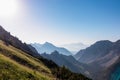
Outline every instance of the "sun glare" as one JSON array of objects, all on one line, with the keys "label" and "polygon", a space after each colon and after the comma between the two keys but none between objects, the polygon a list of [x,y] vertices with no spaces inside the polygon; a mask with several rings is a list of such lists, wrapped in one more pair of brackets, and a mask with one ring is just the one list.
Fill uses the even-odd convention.
[{"label": "sun glare", "polygon": [[0,17],[4,17],[2,18],[6,17],[10,17],[15,15],[18,9],[18,5],[17,1],[19,0],[0,0]]}]

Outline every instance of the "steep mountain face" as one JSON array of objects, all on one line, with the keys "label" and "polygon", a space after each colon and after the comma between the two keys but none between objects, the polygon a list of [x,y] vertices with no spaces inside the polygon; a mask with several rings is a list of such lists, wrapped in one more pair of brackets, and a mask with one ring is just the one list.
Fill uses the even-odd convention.
[{"label": "steep mountain face", "polygon": [[120,66],[120,40],[119,40],[115,42],[105,41],[101,41],[97,42],[91,46],[82,51],[81,51],[76,55],[81,54],[82,54],[78,60],[79,61],[87,64],[90,67],[86,67],[84,68],[90,72],[90,76],[91,76],[93,80],[119,80],[120,78],[120,72],[119,74]]},{"label": "steep mountain face", "polygon": [[27,45],[31,50],[33,53],[37,53],[39,55],[37,50],[32,46],[28,44]]},{"label": "steep mountain face", "polygon": [[109,76],[111,77],[107,79],[114,80],[120,80],[120,57],[118,61],[118,62],[111,67],[109,69],[111,69],[110,73],[109,70],[107,68],[106,73],[107,71],[109,75],[106,76],[109,77]]},{"label": "steep mountain face", "polygon": [[54,51],[58,51],[60,54],[67,55],[72,55],[72,53],[66,49],[65,48],[57,47],[50,43],[47,42],[43,44],[36,44],[38,43],[32,44],[31,45],[40,53],[45,53],[50,54]]},{"label": "steep mountain face", "polygon": [[102,71],[98,71],[101,72],[101,77],[97,77],[100,75],[98,74],[97,73],[95,79],[101,80],[99,79],[108,80],[120,80],[120,40],[119,40],[115,42],[114,42],[110,50],[106,56],[102,58],[97,60],[96,62],[92,63],[93,64],[98,63],[96,64],[100,64],[98,65],[102,67]]},{"label": "steep mountain face", "polygon": [[80,62],[89,64],[87,63],[91,63],[97,59],[99,59],[99,58],[104,56],[108,53],[111,48],[113,44],[112,42],[105,40],[107,41],[101,41],[97,42],[89,47],[83,50],[80,50],[75,56],[75,58]]},{"label": "steep mountain face", "polygon": [[53,62],[54,61],[48,60],[40,56],[35,49],[31,46],[21,42],[20,40],[15,37],[11,35],[0,26],[0,79],[5,80],[81,80],[79,79],[86,80],[91,80],[86,77],[80,74],[77,74],[72,72],[68,69],[64,67],[60,67]]},{"label": "steep mountain face", "polygon": [[84,53],[84,48],[82,51],[81,49],[78,53],[77,51],[77,54],[74,55],[74,58],[77,60],[79,60]]}]

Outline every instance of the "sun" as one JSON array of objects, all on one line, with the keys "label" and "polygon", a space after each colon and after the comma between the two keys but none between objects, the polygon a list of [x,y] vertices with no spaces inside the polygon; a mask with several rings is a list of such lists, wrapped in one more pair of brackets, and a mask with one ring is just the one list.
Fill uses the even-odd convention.
[{"label": "sun", "polygon": [[18,2],[17,1],[19,0],[0,0],[0,17],[10,17],[16,14],[16,13],[18,9]]}]

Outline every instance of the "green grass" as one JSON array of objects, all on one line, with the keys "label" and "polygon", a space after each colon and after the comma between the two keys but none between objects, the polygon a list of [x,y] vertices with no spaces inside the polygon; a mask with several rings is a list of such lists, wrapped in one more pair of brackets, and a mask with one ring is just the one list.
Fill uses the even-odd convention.
[{"label": "green grass", "polygon": [[[56,66],[55,64],[51,66],[52,62],[50,62],[46,60],[33,57],[22,51],[14,47],[9,45],[9,46],[4,44],[4,42],[0,40],[0,80],[91,80],[89,79],[84,76],[80,74],[73,73],[69,70],[63,67],[64,68],[60,67],[62,68]],[[49,65],[46,65],[47,64]],[[55,66],[57,67],[54,67]],[[51,67],[53,68],[50,68]]]},{"label": "green grass", "polygon": [[[4,44],[1,40],[0,42],[0,80],[55,80],[54,76],[52,75],[50,70],[39,60],[36,60],[38,59],[31,57],[33,56],[28,55],[22,51],[11,46],[8,46],[4,45]],[[19,60],[14,60],[17,58],[19,58]]]},{"label": "green grass", "polygon": [[37,80],[41,79],[39,78],[33,74],[21,68],[16,65],[15,65],[11,62],[6,60],[10,60],[8,59],[7,59],[3,56],[0,55],[0,79],[3,80]]}]

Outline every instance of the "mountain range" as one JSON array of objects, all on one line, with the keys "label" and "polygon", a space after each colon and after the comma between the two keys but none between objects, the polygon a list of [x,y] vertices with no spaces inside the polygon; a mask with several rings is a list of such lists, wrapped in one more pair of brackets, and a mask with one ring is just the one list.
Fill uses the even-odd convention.
[{"label": "mountain range", "polygon": [[29,44],[32,46],[39,52],[37,53],[41,53],[39,54],[44,53],[51,54],[52,52],[57,51],[61,54],[66,55],[72,55],[72,53],[66,49],[62,47],[57,47],[54,45],[48,42],[43,43],[45,44],[33,43],[35,44]]},{"label": "mountain range", "polygon": [[22,43],[19,39],[13,36],[2,27],[0,25],[0,79],[3,80],[81,80],[79,79],[86,80],[91,80],[84,76],[84,75],[71,72],[69,69],[63,66],[64,67],[60,67],[52,61],[44,58],[35,50],[35,48],[30,45],[26,44],[27,43]]},{"label": "mountain range", "polygon": [[83,67],[90,72],[90,75],[93,80],[119,80],[120,78],[120,61],[119,63],[120,59],[120,40],[116,41],[117,42],[112,42],[108,40],[102,40],[104,41],[99,41],[87,48],[83,50],[80,50],[75,56],[75,57],[78,61],[82,63],[87,64],[87,67]]},{"label": "mountain range", "polygon": [[97,41],[97,42],[90,46],[85,49],[81,50],[76,54],[75,53],[74,58],[72,55],[68,56],[67,55],[59,54],[59,52],[55,51],[50,54],[46,54],[46,53],[40,55],[47,59],[54,61],[57,65],[62,66],[64,65],[65,66],[71,70],[71,71],[84,74],[85,75],[94,80],[119,80],[120,78],[120,61],[119,63],[120,59],[120,40],[116,41],[117,42],[112,42],[108,40],[100,40],[102,41]]},{"label": "mountain range", "polygon": [[79,62],[71,55],[67,56],[68,55],[59,54],[59,52],[57,51],[55,51],[50,54],[46,54],[46,53],[41,54],[41,56],[47,59],[54,61],[57,65],[61,66],[65,66],[71,70],[72,71],[78,73],[84,73],[85,71],[83,65],[86,65]]},{"label": "mountain range", "polygon": [[[116,41],[117,42],[112,42],[108,40],[104,40],[98,41],[85,49],[80,50],[78,53],[73,56],[67,53],[64,53],[59,51],[55,49],[54,48],[59,48],[48,42],[43,45],[45,46],[37,44],[40,46],[36,48],[30,44],[22,43],[18,38],[13,36],[2,27],[0,25],[0,79],[5,80],[10,80],[8,79],[15,80],[61,80],[91,80],[88,78],[90,78],[94,80],[120,80],[120,40]],[[47,46],[45,45],[50,46],[42,49],[46,50],[44,49],[48,49],[49,50],[43,51],[42,54],[38,53],[41,47]],[[49,49],[52,49],[50,52]],[[53,47],[53,48],[54,49],[50,48]],[[47,51],[49,52],[48,54]]]}]

